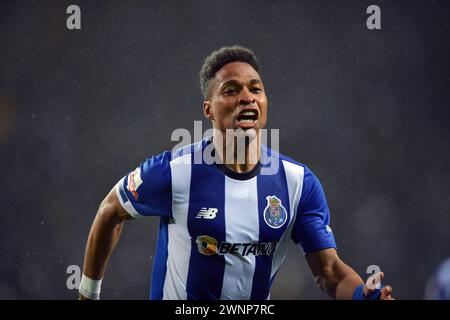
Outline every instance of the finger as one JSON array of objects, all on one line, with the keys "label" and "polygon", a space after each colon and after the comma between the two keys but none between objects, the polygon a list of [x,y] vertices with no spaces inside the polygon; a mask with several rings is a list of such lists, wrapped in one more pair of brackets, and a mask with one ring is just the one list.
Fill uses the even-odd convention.
[{"label": "finger", "polygon": [[381,293],[384,294],[382,293],[387,294],[391,294],[392,292],[393,291],[391,286],[388,285],[386,286],[385,287],[381,289]]},{"label": "finger", "polygon": [[393,300],[392,295],[392,291],[393,291],[391,286],[385,286],[381,291],[380,300]]}]

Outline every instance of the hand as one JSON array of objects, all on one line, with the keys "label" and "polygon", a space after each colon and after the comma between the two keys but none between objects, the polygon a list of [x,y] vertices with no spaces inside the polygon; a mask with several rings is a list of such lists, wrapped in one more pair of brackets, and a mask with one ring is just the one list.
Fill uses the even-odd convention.
[{"label": "hand", "polygon": [[[363,291],[364,296],[366,296],[371,293],[375,291],[378,284],[381,283],[384,277],[384,273],[382,272],[377,272],[368,278],[364,286]],[[392,287],[388,285],[386,285],[381,289],[380,296],[379,300],[395,300],[392,296]]]}]

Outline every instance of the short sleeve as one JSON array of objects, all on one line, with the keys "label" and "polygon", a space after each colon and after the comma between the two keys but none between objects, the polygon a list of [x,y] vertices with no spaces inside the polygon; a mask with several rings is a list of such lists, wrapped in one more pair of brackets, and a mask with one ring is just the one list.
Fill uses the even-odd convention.
[{"label": "short sleeve", "polygon": [[133,171],[128,174],[119,181],[116,186],[116,193],[122,206],[129,214],[135,218],[143,216],[172,216],[172,210],[171,169],[170,170],[171,153],[167,151],[156,156],[149,158]]},{"label": "short sleeve", "polygon": [[326,198],[321,184],[317,177],[305,166],[305,171],[302,191],[299,204],[297,210],[297,215],[292,234],[292,239],[296,244],[300,244],[306,254],[328,248],[336,248],[335,240],[331,229],[329,225],[330,221],[330,214]]}]

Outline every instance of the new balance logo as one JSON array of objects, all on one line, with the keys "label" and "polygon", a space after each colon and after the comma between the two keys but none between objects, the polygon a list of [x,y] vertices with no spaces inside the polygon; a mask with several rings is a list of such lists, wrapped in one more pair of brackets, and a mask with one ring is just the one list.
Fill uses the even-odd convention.
[{"label": "new balance logo", "polygon": [[211,219],[217,218],[216,217],[216,213],[217,215],[218,209],[216,208],[205,208],[203,207],[196,216],[196,218]]},{"label": "new balance logo", "polygon": [[237,199],[246,199],[248,197],[249,191],[250,190],[243,188],[245,189],[235,190],[232,194],[232,198]]}]

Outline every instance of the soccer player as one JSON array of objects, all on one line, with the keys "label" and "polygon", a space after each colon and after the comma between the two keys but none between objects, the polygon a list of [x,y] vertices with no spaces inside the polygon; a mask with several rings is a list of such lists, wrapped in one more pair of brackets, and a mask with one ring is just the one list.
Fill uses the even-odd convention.
[{"label": "soccer player", "polygon": [[[368,281],[365,285],[359,275],[338,257],[334,237],[330,227],[330,215],[323,189],[318,179],[308,167],[274,151],[261,144],[261,131],[266,125],[268,103],[257,59],[251,50],[238,46],[221,48],[206,58],[200,74],[201,88],[204,96],[203,113],[212,123],[214,130],[212,137],[172,152],[167,151],[146,160],[138,167],[119,181],[102,202],[92,226],[86,248],[83,274],[79,292],[81,298],[98,299],[107,262],[120,236],[124,221],[147,216],[160,216],[160,224],[150,292],[150,299],[269,299],[271,285],[286,256],[289,241],[294,241],[303,251],[318,286],[332,297],[338,299],[392,299],[390,286],[374,285]],[[243,145],[243,157],[239,158],[237,136],[226,135],[231,131],[247,133],[248,138]],[[217,161],[206,161],[208,153]]]}]

